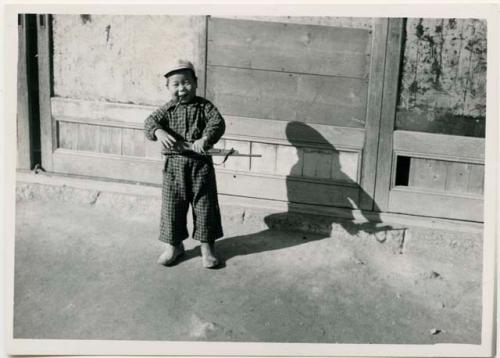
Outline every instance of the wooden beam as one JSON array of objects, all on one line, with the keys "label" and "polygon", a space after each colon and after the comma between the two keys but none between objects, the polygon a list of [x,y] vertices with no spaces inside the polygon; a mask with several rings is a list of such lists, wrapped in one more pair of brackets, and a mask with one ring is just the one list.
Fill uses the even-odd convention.
[{"label": "wooden beam", "polygon": [[440,134],[396,130],[394,133],[394,151],[400,154],[412,157],[416,157],[470,163],[484,163],[485,151],[485,138],[468,137]]},{"label": "wooden beam", "polygon": [[277,71],[296,73],[351,77],[363,79],[367,79],[367,51],[370,41],[370,32],[364,29],[271,22],[224,19],[211,19],[210,24],[209,38],[210,50],[208,61],[210,66],[234,67],[247,69]]},{"label": "wooden beam", "polygon": [[56,127],[53,122],[51,113],[52,80],[51,57],[51,16],[47,14],[37,14],[38,44],[38,59],[39,81],[39,101],[40,121],[41,137],[42,167],[48,171],[52,171],[53,165],[53,152],[56,147]]},{"label": "wooden beam", "polygon": [[17,77],[17,169],[31,170],[33,163],[31,136],[31,127],[29,101],[28,85],[27,46],[27,14],[18,14],[18,54]]},{"label": "wooden beam", "polygon": [[[391,189],[390,204],[391,212],[433,217],[482,222],[484,221],[483,214],[483,202],[482,195],[467,194],[461,195],[435,191],[399,187]],[[430,203],[439,203],[437,206]]]},{"label": "wooden beam", "polygon": [[350,127],[364,128],[366,112],[366,101],[368,86],[367,80],[356,78],[333,76],[314,75],[273,71],[213,66],[209,65],[207,82],[211,85],[207,88],[207,98],[213,101],[223,114],[288,121],[293,121]]},{"label": "wooden beam", "polygon": [[[294,126],[298,128],[290,134],[291,125],[286,121],[243,117],[224,115],[227,125],[225,138],[258,141],[267,143],[286,144],[299,143],[305,145],[329,148],[333,146],[340,151],[350,150],[358,152],[363,148],[365,137],[365,128],[340,127],[318,124],[307,124],[309,131],[300,131],[301,126]],[[156,108],[152,106],[137,105],[52,97],[51,106],[53,120],[59,122],[82,123],[102,126],[143,129],[145,118]],[[314,136],[315,132],[322,134]]]},{"label": "wooden beam", "polygon": [[400,18],[390,18],[389,23],[386,51],[386,61],[384,73],[384,84],[382,96],[382,102],[379,143],[377,161],[376,184],[374,200],[375,199],[374,211],[387,211],[389,204],[389,193],[391,185],[391,174],[393,143],[393,137],[396,109],[398,94],[398,89],[402,51],[403,27],[404,21]]},{"label": "wooden beam", "polygon": [[370,77],[368,90],[367,111],[365,126],[366,134],[365,145],[363,151],[363,160],[361,174],[361,186],[362,190],[360,194],[360,208],[367,210],[373,210],[374,204],[373,198],[375,194],[375,176],[377,169],[377,159],[381,116],[382,100],[382,96],[384,84],[384,76],[388,29],[388,19],[384,18],[378,18],[374,20],[371,52]]}]

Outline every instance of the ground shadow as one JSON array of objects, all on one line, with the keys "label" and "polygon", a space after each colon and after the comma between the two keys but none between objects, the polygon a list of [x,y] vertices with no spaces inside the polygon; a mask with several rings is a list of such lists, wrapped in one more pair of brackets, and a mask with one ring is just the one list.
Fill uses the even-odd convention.
[{"label": "ground shadow", "polygon": [[[299,155],[286,180],[288,204],[288,211],[269,215],[264,218],[267,229],[248,235],[244,235],[226,238],[218,241],[216,245],[218,254],[224,262],[236,256],[248,255],[262,252],[282,249],[329,237],[332,224],[340,225],[349,235],[357,235],[361,232],[368,234],[376,234],[380,232],[386,232],[393,228],[389,225],[381,225],[378,207],[374,204],[368,218],[363,211],[356,211],[367,220],[356,224],[354,215],[348,210],[342,211],[342,218],[324,216],[311,218],[311,222],[315,222],[316,227],[306,224],[302,227],[296,225],[308,214],[299,214],[294,208],[294,204],[314,204],[314,199],[323,193],[313,193],[305,191],[303,183],[304,163],[304,156]],[[369,200],[373,203],[373,199],[359,184],[343,171],[338,155],[339,151],[317,130],[302,122],[290,122],[286,128],[287,139],[298,150],[312,143],[324,152],[333,154],[324,158],[332,159],[331,166],[336,182],[343,184],[346,190],[336,194],[332,206],[340,208],[352,208],[357,205],[362,197]],[[187,250],[185,259],[189,259],[199,253],[199,248]],[[276,235],[277,230],[294,232],[294,234],[286,235]],[[332,195],[331,192],[324,195]],[[296,232],[303,232],[301,235]]]}]

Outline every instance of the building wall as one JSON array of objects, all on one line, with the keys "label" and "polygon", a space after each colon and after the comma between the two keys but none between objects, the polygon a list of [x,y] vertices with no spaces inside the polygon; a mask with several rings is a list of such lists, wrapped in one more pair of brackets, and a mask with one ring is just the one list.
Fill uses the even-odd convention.
[{"label": "building wall", "polygon": [[484,137],[484,120],[486,112],[486,45],[487,25],[485,20],[471,19],[433,19],[407,18],[402,74],[396,128],[401,129]]},{"label": "building wall", "polygon": [[204,68],[205,31],[206,23],[204,16],[155,16],[53,15],[53,71],[55,96],[92,100],[124,103],[157,105],[166,102],[165,81],[162,76],[170,59],[181,58],[190,58],[197,68]]},{"label": "building wall", "polygon": [[[167,100],[163,76],[168,60],[180,57],[192,59],[202,81],[207,68],[207,98],[212,99],[225,116],[228,129],[219,147],[232,147],[244,153],[258,153],[263,156],[252,162],[246,157],[234,157],[225,165],[218,167],[220,193],[288,200],[292,190],[303,196],[296,201],[351,206],[346,196],[357,202],[362,156],[372,42],[373,18],[299,17],[251,17],[208,20],[204,17],[72,15],[53,15],[53,61],[54,95],[51,101],[52,114],[55,121],[57,149],[54,155],[54,170],[60,172],[154,183],[160,183],[161,149],[158,143],[145,140],[143,132],[143,121],[154,108]],[[289,136],[295,129],[286,125],[292,121],[312,123],[307,139]],[[312,192],[317,193],[317,185],[321,185],[329,195],[305,195]],[[267,191],[250,189],[266,180]],[[299,147],[294,141],[299,139],[308,143]],[[294,176],[294,184],[287,184],[287,176]],[[243,185],[245,180],[252,185]]]}]

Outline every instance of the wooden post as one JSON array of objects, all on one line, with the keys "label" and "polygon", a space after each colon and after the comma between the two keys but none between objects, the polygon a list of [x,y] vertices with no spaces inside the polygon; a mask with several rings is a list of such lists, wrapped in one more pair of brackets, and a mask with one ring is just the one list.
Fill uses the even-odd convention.
[{"label": "wooden post", "polygon": [[52,119],[51,110],[52,83],[51,54],[51,17],[47,14],[39,14],[37,17],[38,41],[38,59],[39,81],[39,103],[40,121],[41,137],[42,167],[48,171],[52,171],[53,167],[53,153],[56,147],[56,129]]},{"label": "wooden post", "polygon": [[23,14],[18,14],[18,54],[17,77],[17,168],[20,169],[30,170],[33,165],[32,145],[31,140],[31,127],[29,101],[28,87],[27,50],[27,15]]},{"label": "wooden post", "polygon": [[365,142],[363,152],[363,160],[362,169],[360,201],[359,205],[361,209],[370,210],[374,210],[374,203],[373,199],[375,192],[375,175],[377,168],[377,156],[381,116],[382,100],[382,96],[384,85],[384,75],[386,54],[388,27],[388,18],[377,18],[373,27],[371,52],[370,75],[368,93],[366,122],[365,127],[366,131]]},{"label": "wooden post", "polygon": [[403,27],[404,21],[400,18],[390,18],[386,51],[386,61],[384,75],[380,129],[376,177],[375,204],[374,211],[384,211],[388,209],[389,199],[391,184],[393,157],[393,138],[396,110],[398,95],[398,89],[402,51]]},{"label": "wooden post", "polygon": [[203,82],[202,93],[204,98],[206,98],[207,90],[207,83],[208,61],[208,40],[209,22],[210,20],[208,15],[204,17],[205,25],[204,30],[204,34],[201,35],[204,46],[203,50],[204,56],[204,63]]}]

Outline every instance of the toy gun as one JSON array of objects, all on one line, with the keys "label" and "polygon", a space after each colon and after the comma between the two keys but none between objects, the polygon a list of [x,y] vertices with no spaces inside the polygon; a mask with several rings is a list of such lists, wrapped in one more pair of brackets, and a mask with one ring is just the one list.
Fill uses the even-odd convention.
[{"label": "toy gun", "polygon": [[237,150],[233,148],[229,149],[222,149],[214,148],[206,150],[204,153],[198,153],[192,150],[190,143],[184,143],[182,148],[177,148],[171,151],[162,150],[162,154],[169,154],[174,153],[178,154],[187,153],[195,153],[199,155],[212,156],[222,156],[223,160],[219,163],[213,163],[219,165],[225,163],[230,156],[239,157],[262,157],[262,154],[253,154],[241,153]]}]

